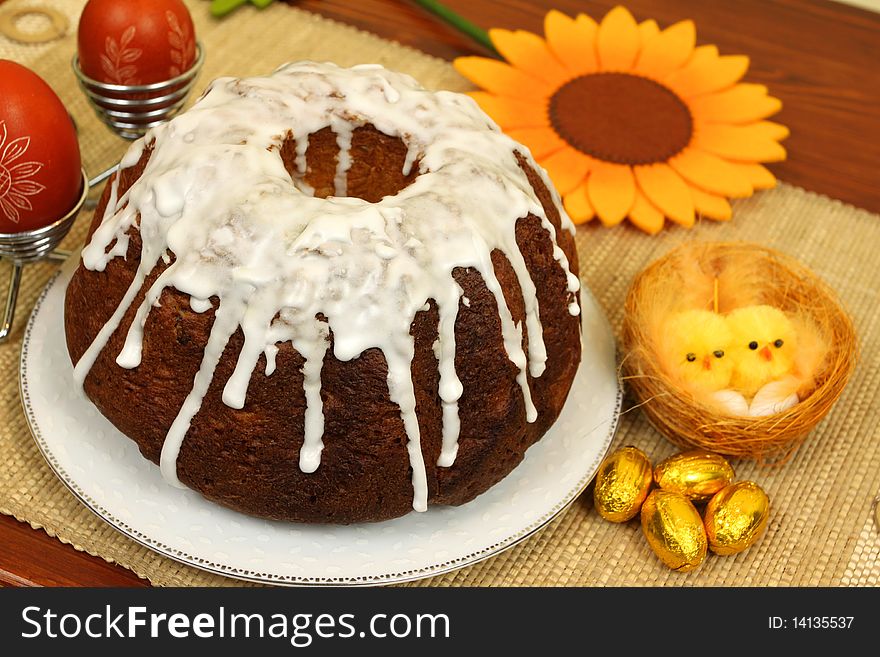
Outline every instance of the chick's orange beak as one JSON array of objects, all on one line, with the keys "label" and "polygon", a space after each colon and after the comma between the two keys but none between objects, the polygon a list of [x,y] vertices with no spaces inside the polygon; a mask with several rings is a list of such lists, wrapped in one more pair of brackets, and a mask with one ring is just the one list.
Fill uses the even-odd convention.
[{"label": "chick's orange beak", "polygon": [[759,353],[764,360],[768,362],[772,360],[772,353],[770,350],[769,346],[765,346]]},{"label": "chick's orange beak", "polygon": [[711,360],[709,355],[705,356],[702,362],[703,368],[705,370],[711,370]]}]

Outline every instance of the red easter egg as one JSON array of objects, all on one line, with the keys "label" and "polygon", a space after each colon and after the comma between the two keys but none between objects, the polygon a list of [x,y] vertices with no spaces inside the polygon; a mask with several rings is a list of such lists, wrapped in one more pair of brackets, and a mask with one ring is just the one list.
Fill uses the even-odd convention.
[{"label": "red easter egg", "polygon": [[78,31],[78,53],[81,70],[86,76],[101,82],[124,85],[140,85],[161,82],[174,78],[190,69],[196,59],[196,46],[194,28],[189,11],[181,0],[89,0],[81,15]]},{"label": "red easter egg", "polygon": [[35,229],[54,223],[72,209],[82,190],[81,158],[75,128],[66,108],[51,88],[37,75],[27,68],[12,61],[0,59],[0,233],[9,233]]}]

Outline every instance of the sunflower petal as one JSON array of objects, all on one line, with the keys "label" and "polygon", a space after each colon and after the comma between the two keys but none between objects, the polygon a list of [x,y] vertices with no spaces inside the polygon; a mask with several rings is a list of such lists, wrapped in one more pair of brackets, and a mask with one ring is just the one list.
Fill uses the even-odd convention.
[{"label": "sunflower petal", "polygon": [[630,166],[602,163],[592,171],[587,181],[587,191],[589,199],[597,214],[604,225],[609,226],[618,224],[627,216],[634,202],[636,189]]},{"label": "sunflower petal", "polygon": [[702,216],[715,220],[722,221],[726,221],[730,219],[732,215],[732,210],[728,201],[721,196],[714,195],[694,187],[690,188],[696,212]]},{"label": "sunflower petal", "polygon": [[747,125],[703,124],[695,129],[692,145],[696,147],[724,158],[753,162],[768,162],[785,160],[786,155],[785,149],[772,137],[779,132],[775,127],[779,124],[764,125],[769,122]]},{"label": "sunflower petal", "polygon": [[587,192],[587,181],[584,181],[575,188],[564,196],[564,206],[566,211],[575,224],[580,224],[588,222],[595,216],[595,212],[589,200]]},{"label": "sunflower petal", "polygon": [[723,91],[693,98],[688,103],[692,113],[699,121],[711,123],[745,123],[759,120],[776,113],[782,108],[782,101],[767,94],[767,89],[764,85],[742,83]]},{"label": "sunflower petal", "polygon": [[747,178],[752,186],[756,189],[769,189],[775,187],[776,183],[776,178],[767,168],[760,164],[756,163],[730,162],[729,164],[739,170],[743,176]]},{"label": "sunflower petal", "polygon": [[540,128],[522,128],[505,130],[506,134],[516,141],[527,147],[535,159],[539,160],[544,158],[551,154],[569,146],[552,128],[546,127]]},{"label": "sunflower petal", "polygon": [[630,12],[622,6],[617,6],[608,12],[602,20],[599,26],[597,36],[597,49],[600,69],[606,71],[629,71],[635,61],[640,45],[638,28],[635,20]]},{"label": "sunflower petal", "polygon": [[539,163],[547,170],[547,172],[560,195],[566,195],[582,182],[590,168],[591,159],[583,154],[570,147],[568,147],[554,153]]},{"label": "sunflower petal", "polygon": [[673,25],[651,38],[645,41],[634,70],[639,73],[653,77],[662,77],[682,67],[691,56],[694,50],[696,39],[695,24],[690,20],[685,20]]},{"label": "sunflower petal", "polygon": [[664,227],[664,217],[663,213],[651,204],[637,188],[633,205],[634,206],[630,209],[629,216],[630,221],[636,226],[645,232],[652,235],[658,233]]},{"label": "sunflower petal", "polygon": [[453,63],[457,71],[466,78],[478,86],[499,95],[529,100],[544,97],[549,97],[553,90],[552,86],[545,82],[513,67],[506,63],[493,59],[471,56],[457,58]]},{"label": "sunflower petal", "polygon": [[647,199],[673,221],[685,226],[692,226],[694,222],[694,208],[692,196],[689,187],[681,177],[667,164],[660,163],[634,167],[635,178],[641,190],[645,195]]},{"label": "sunflower petal", "polygon": [[537,35],[523,30],[512,31],[495,28],[489,30],[490,39],[500,54],[513,66],[531,75],[555,86],[559,86],[573,77],[559,62],[549,49],[544,39]]},{"label": "sunflower petal", "polygon": [[684,97],[690,97],[717,91],[730,87],[740,80],[747,70],[749,65],[749,58],[743,55],[725,56],[718,56],[715,46],[702,46],[695,49],[692,57],[683,67],[672,72],[663,80],[672,90]]},{"label": "sunflower petal", "polygon": [[638,24],[641,48],[643,48],[645,43],[660,32],[657,22],[653,19],[649,19]]},{"label": "sunflower petal", "polygon": [[490,117],[504,129],[528,127],[546,127],[550,125],[546,107],[540,102],[531,102],[523,100],[493,95],[487,92],[479,91],[468,93]]},{"label": "sunflower petal", "polygon": [[768,138],[779,141],[785,139],[790,135],[790,131],[787,126],[771,121],[762,121],[757,123],[753,124],[754,128],[759,131]]},{"label": "sunflower petal", "polygon": [[581,75],[597,71],[598,66],[595,45],[597,26],[596,22],[587,15],[579,14],[575,20],[556,10],[552,10],[546,15],[544,25],[547,44],[550,50],[563,65],[574,75]]},{"label": "sunflower petal", "polygon": [[670,166],[687,181],[709,192],[730,197],[747,197],[753,193],[753,189],[747,178],[733,165],[714,155],[694,148],[688,148],[668,161]]}]

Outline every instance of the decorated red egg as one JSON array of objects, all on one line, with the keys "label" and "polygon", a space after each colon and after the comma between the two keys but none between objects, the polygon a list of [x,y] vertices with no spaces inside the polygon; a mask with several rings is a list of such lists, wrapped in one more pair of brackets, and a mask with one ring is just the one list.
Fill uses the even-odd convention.
[{"label": "decorated red egg", "polygon": [[82,190],[82,179],[80,153],[74,125],[64,105],[48,84],[26,67],[8,60],[0,60],[0,234],[36,229],[54,223],[72,209]]},{"label": "decorated red egg", "polygon": [[196,58],[196,46],[194,28],[189,11],[181,0],[89,0],[81,15],[78,31],[78,49],[80,68],[85,75],[100,82],[123,85],[140,85],[161,82],[177,77],[191,68]]}]

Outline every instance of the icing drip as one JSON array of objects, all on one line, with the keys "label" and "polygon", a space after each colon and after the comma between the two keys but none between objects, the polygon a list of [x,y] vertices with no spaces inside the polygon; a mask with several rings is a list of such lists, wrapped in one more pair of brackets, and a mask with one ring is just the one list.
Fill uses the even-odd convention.
[{"label": "icing drip", "polygon": [[405,160],[404,165],[402,169],[402,175],[406,177],[410,175],[413,166],[417,159],[419,159],[419,153],[411,149],[408,149]]},{"label": "icing drip", "polygon": [[305,427],[304,434],[304,443],[300,453],[300,467],[303,472],[310,473],[316,471],[320,463],[320,456],[323,449],[323,443],[322,439],[324,426],[323,405],[321,394],[321,373],[329,339],[326,327],[323,323],[318,333],[323,332],[325,338],[315,349],[315,353],[307,356],[303,369],[304,379],[304,391],[307,403],[304,420]]},{"label": "icing drip", "polygon": [[[289,308],[281,309],[279,318],[270,330],[270,339],[289,339],[293,347],[304,359],[302,370],[304,378],[303,386],[306,403],[304,418],[304,442],[299,454],[299,465],[302,471],[309,473],[316,471],[320,464],[320,458],[323,447],[322,441],[324,426],[323,403],[321,395],[321,374],[330,339],[327,323],[314,318],[303,331],[298,325],[296,313]],[[315,335],[318,339],[310,339]]]},{"label": "icing drip", "polygon": [[213,374],[229,339],[238,327],[238,315],[242,312],[245,305],[242,299],[226,297],[216,313],[215,319],[209,339],[204,351],[202,362],[194,380],[193,387],[167,433],[160,455],[160,469],[165,480],[178,487],[184,487],[178,479],[177,468],[177,460],[182,443],[193,419],[199,410],[213,378]]},{"label": "icing drip", "polygon": [[408,334],[401,336],[396,347],[399,352],[392,355],[386,354],[388,362],[388,386],[390,399],[400,407],[401,416],[408,439],[407,446],[412,472],[413,500],[413,509],[422,512],[427,510],[428,491],[426,470],[421,449],[420,430],[416,413],[416,403],[411,371],[411,365],[414,352],[414,341]]},{"label": "icing drip", "polygon": [[265,372],[266,376],[271,376],[276,369],[276,358],[278,351],[278,347],[274,344],[266,345],[265,352],[266,363]]},{"label": "icing drip", "polygon": [[331,121],[331,126],[336,136],[339,149],[337,159],[337,164],[334,182],[335,195],[339,197],[343,197],[347,195],[347,174],[352,164],[351,153],[350,154],[354,127],[350,122],[339,119]]},{"label": "icing drip", "polygon": [[459,302],[463,295],[463,289],[454,281],[448,288],[447,298],[438,301],[439,313],[439,321],[437,347],[435,354],[438,358],[440,379],[439,384],[439,394],[442,405],[442,448],[436,465],[443,467],[451,467],[457,454],[460,425],[458,411],[458,401],[463,392],[463,386],[455,371],[455,322],[457,318]]},{"label": "icing drip", "polygon": [[[460,309],[471,306],[451,274],[456,267],[477,269],[496,302],[505,350],[516,369],[528,422],[537,419],[528,379],[543,374],[547,358],[535,286],[516,242],[516,221],[530,213],[538,218],[553,242],[553,256],[567,276],[569,313],[579,314],[578,281],[556,241],[556,232],[516,160],[517,146],[466,95],[425,91],[411,78],[373,65],[342,69],[332,65],[307,62],[284,66],[267,78],[217,79],[194,107],[135,142],[120,163],[123,169],[136,164],[148,143],[154,147],[143,174],[121,198],[114,180],[103,220],[82,255],[85,268],[102,272],[109,261],[128,252],[127,230],[136,225],[143,243],[139,267],[125,297],[74,368],[80,386],[160,258],[168,265],[146,292],[115,361],[128,369],[140,364],[145,324],[167,287],[188,295],[195,313],[216,309],[211,333],[191,389],[169,431],[162,449],[161,470],[166,479],[177,484],[177,456],[231,336],[240,330],[245,338],[233,372],[223,386],[222,401],[232,408],[243,408],[261,354],[266,357],[265,377],[274,373],[279,345],[288,342],[303,359],[304,441],[298,458],[301,471],[313,472],[320,467],[324,426],[321,375],[332,332],[334,358],[345,362],[378,347],[387,361],[389,398],[399,407],[412,471],[413,508],[426,510],[428,492],[411,370],[415,344],[409,330],[415,317],[433,299],[439,311],[438,338],[433,347],[438,363],[443,427],[439,467],[450,467],[457,457],[459,430],[458,403],[464,389],[455,370],[455,324]],[[353,129],[365,124],[402,139],[407,148],[404,175],[418,162],[420,175],[405,189],[374,204],[346,196]],[[318,200],[304,181],[309,135],[330,126],[339,146],[333,197]],[[523,350],[523,326],[514,321],[490,258],[496,248],[506,256],[518,279],[524,302],[528,350]],[[292,179],[277,152],[287,135],[295,136],[296,172]],[[565,229],[574,230],[544,172],[535,166],[551,193]]]},{"label": "icing drip", "polygon": [[296,154],[295,163],[299,176],[302,177],[305,175],[307,167],[307,160],[306,155],[309,144],[308,134],[304,138],[297,138],[295,152]]},{"label": "icing drip", "polygon": [[309,196],[314,196],[315,191],[313,187],[306,183],[304,177],[307,171],[307,160],[306,155],[309,144],[309,134],[303,137],[295,140],[295,158],[294,163],[296,167],[297,173],[292,179],[293,185],[303,193]]}]

